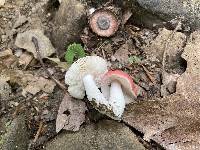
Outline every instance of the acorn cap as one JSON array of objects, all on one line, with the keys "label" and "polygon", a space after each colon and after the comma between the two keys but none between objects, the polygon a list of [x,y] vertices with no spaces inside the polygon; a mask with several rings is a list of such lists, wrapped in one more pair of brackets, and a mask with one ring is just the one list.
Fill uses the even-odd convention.
[{"label": "acorn cap", "polygon": [[113,12],[107,9],[99,9],[97,10],[91,14],[90,18],[89,19],[89,24],[93,32],[94,32],[98,35],[104,37],[108,37],[113,35],[117,31],[119,26],[119,22],[118,22],[117,18]]}]

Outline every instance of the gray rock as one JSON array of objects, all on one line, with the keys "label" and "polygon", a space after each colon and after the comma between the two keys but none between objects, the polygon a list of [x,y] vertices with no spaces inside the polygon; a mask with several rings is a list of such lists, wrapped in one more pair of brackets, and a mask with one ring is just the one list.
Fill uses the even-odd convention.
[{"label": "gray rock", "polygon": [[102,121],[97,124],[93,124],[89,125],[84,128],[82,128],[79,132],[73,133],[64,133],[59,135],[52,141],[47,144],[46,149],[47,150],[64,150],[68,149],[73,150],[92,150],[96,149],[101,150],[126,150],[133,150],[131,149],[138,150],[143,150],[145,149],[141,143],[138,140],[131,130],[123,124],[114,121],[104,120],[106,121]]},{"label": "gray rock", "polygon": [[18,116],[18,117],[14,119],[11,123],[11,124],[6,126],[6,131],[7,131],[4,135],[0,136],[0,149],[5,150],[27,150],[28,146],[28,133],[25,121],[25,117],[23,116]]},{"label": "gray rock", "polygon": [[[200,1],[198,0],[137,0],[137,1],[140,5],[142,7],[150,11],[166,20],[175,18],[176,17],[185,17],[186,20],[188,24],[192,25],[194,27],[200,27],[200,15],[199,17],[200,9]],[[134,1],[136,0],[132,0]]]},{"label": "gray rock", "polygon": [[62,53],[66,51],[66,45],[72,42],[77,42],[80,38],[80,34],[86,22],[85,7],[82,3],[77,0],[62,0],[58,11],[55,16],[54,26],[53,28],[51,40],[54,45],[58,50],[58,53],[62,54]]}]

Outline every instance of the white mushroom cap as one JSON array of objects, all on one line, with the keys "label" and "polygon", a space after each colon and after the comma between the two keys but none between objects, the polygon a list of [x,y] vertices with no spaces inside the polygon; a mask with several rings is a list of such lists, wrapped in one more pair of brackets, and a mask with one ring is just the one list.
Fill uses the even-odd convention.
[{"label": "white mushroom cap", "polygon": [[107,72],[107,62],[102,58],[98,56],[88,56],[81,58],[74,62],[66,73],[65,78],[65,82],[68,86],[69,84],[68,91],[70,94],[72,96],[78,99],[83,99],[85,95],[85,88],[82,80],[84,76],[88,74],[92,75],[98,87],[100,87],[100,82],[101,76]]}]

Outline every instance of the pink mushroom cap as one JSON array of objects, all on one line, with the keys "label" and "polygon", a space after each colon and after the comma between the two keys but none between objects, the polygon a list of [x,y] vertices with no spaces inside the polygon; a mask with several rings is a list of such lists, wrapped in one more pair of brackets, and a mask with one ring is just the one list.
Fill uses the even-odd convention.
[{"label": "pink mushroom cap", "polygon": [[103,78],[103,82],[108,83],[106,84],[110,84],[113,81],[117,81],[121,84],[123,91],[129,95],[130,96],[134,98],[138,98],[137,97],[140,93],[141,89],[138,85],[134,83],[132,78],[126,73],[120,70],[111,70],[109,71],[105,74]]}]

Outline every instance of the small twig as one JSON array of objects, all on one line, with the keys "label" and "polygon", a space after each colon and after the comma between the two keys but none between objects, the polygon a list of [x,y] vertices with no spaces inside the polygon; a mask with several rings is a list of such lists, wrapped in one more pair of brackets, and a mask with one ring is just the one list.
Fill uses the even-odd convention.
[{"label": "small twig", "polygon": [[32,57],[29,63],[24,66],[23,70],[25,70],[29,67],[30,63],[34,60],[33,57]]},{"label": "small twig", "polygon": [[103,49],[101,49],[103,56],[104,59],[106,59],[105,53]]},{"label": "small twig", "polygon": [[36,50],[37,56],[40,62],[40,63],[45,71],[52,80],[63,90],[66,91],[66,87],[51,75],[51,74],[47,69],[44,64],[43,60],[42,60],[39,48],[38,44],[38,40],[34,37],[32,37],[32,42],[34,43]]},{"label": "small twig", "polygon": [[44,122],[40,121],[39,127],[36,134],[34,139],[33,142],[35,143],[39,137],[43,128],[43,123]]},{"label": "small twig", "polygon": [[105,51],[102,49],[103,45],[104,47],[107,42],[108,41],[104,41],[100,46],[95,49],[95,51],[98,51],[101,47],[101,51],[104,59],[106,59]]},{"label": "small twig", "polygon": [[152,83],[154,83],[155,80],[152,76],[148,70],[145,66],[141,64],[141,65],[147,76],[149,78]]},{"label": "small twig", "polygon": [[21,93],[18,93],[13,96],[9,97],[7,101],[13,101],[11,100],[17,99],[21,97],[23,97]]},{"label": "small twig", "polygon": [[130,27],[125,28],[129,31],[127,32],[131,32],[129,33],[134,37],[138,37],[138,33],[133,31]]},{"label": "small twig", "polygon": [[13,114],[12,113],[12,118],[15,118],[20,111],[21,109],[21,105],[19,103],[18,107],[17,105]]},{"label": "small twig", "polygon": [[0,10],[1,8],[8,9],[12,9],[17,7],[14,5],[2,5],[4,6],[0,6]]},{"label": "small twig", "polygon": [[113,0],[110,0],[104,4],[104,7],[107,7],[113,3]]}]

